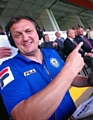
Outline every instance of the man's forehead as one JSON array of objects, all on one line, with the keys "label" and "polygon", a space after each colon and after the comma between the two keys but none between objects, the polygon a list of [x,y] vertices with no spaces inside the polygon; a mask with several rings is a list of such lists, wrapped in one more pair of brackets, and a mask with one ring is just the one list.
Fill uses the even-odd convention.
[{"label": "man's forehead", "polygon": [[18,21],[13,23],[11,27],[13,26],[20,25],[21,26],[30,24],[29,25],[35,26],[34,22],[30,20],[26,19],[21,19]]},{"label": "man's forehead", "polygon": [[36,26],[33,24],[34,23],[28,20],[23,19],[18,22],[13,24],[10,29],[13,28],[17,28],[15,29],[19,28],[18,29],[22,27],[22,28],[25,27],[29,27],[27,28],[34,27]]}]

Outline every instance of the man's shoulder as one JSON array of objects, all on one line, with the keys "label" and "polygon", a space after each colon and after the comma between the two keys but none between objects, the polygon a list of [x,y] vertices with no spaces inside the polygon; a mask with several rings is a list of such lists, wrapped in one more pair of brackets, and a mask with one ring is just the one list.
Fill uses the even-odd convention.
[{"label": "man's shoulder", "polygon": [[55,41],[58,41],[62,38],[56,38]]},{"label": "man's shoulder", "polygon": [[79,38],[80,40],[81,37],[79,35],[74,38],[77,39]]},{"label": "man's shoulder", "polygon": [[57,52],[55,49],[51,48],[42,48],[43,53],[47,56],[50,55],[56,54]]},{"label": "man's shoulder", "polygon": [[77,42],[82,40],[81,36],[76,36],[74,40]]},{"label": "man's shoulder", "polygon": [[64,42],[67,40],[69,41],[71,40],[67,37]]},{"label": "man's shoulder", "polygon": [[72,41],[68,38],[66,38],[64,42],[65,43],[70,42]]},{"label": "man's shoulder", "polygon": [[64,41],[65,40],[64,37],[62,37],[60,38]]},{"label": "man's shoulder", "polygon": [[57,41],[59,39],[57,38],[54,40]]},{"label": "man's shoulder", "polygon": [[40,48],[43,50],[41,51],[48,52],[56,51],[52,48]]},{"label": "man's shoulder", "polygon": [[16,57],[12,57],[14,58],[10,58],[4,61],[3,61],[1,65],[10,64],[11,63],[15,64],[16,62],[15,63],[16,59],[15,61]]},{"label": "man's shoulder", "polygon": [[54,58],[60,60],[62,60],[59,55],[57,51],[55,49],[47,48],[48,49],[44,48],[42,50],[44,56],[46,56],[44,57],[49,59]]}]

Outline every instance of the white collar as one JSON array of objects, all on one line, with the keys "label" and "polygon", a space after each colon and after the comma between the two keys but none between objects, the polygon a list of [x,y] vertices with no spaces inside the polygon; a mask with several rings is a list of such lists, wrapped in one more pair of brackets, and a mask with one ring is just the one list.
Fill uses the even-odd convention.
[{"label": "white collar", "polygon": [[73,42],[75,40],[69,37],[67,38],[69,39]]}]

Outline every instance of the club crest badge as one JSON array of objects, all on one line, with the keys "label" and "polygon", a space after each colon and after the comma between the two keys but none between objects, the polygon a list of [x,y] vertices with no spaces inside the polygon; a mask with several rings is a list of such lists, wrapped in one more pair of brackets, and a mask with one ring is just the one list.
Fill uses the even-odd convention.
[{"label": "club crest badge", "polygon": [[56,58],[51,58],[50,61],[51,65],[56,68],[58,68],[60,64]]}]

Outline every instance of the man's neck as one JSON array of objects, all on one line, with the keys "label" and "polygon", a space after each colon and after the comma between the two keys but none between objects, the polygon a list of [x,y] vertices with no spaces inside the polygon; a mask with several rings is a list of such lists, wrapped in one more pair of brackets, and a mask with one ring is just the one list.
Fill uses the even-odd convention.
[{"label": "man's neck", "polygon": [[62,37],[57,37],[59,39]]},{"label": "man's neck", "polygon": [[36,50],[38,51],[35,51],[29,55],[22,55],[29,59],[38,63],[42,64],[42,59],[43,59],[41,50],[39,49]]},{"label": "man's neck", "polygon": [[67,38],[69,39],[73,42],[74,39],[69,37]]}]

